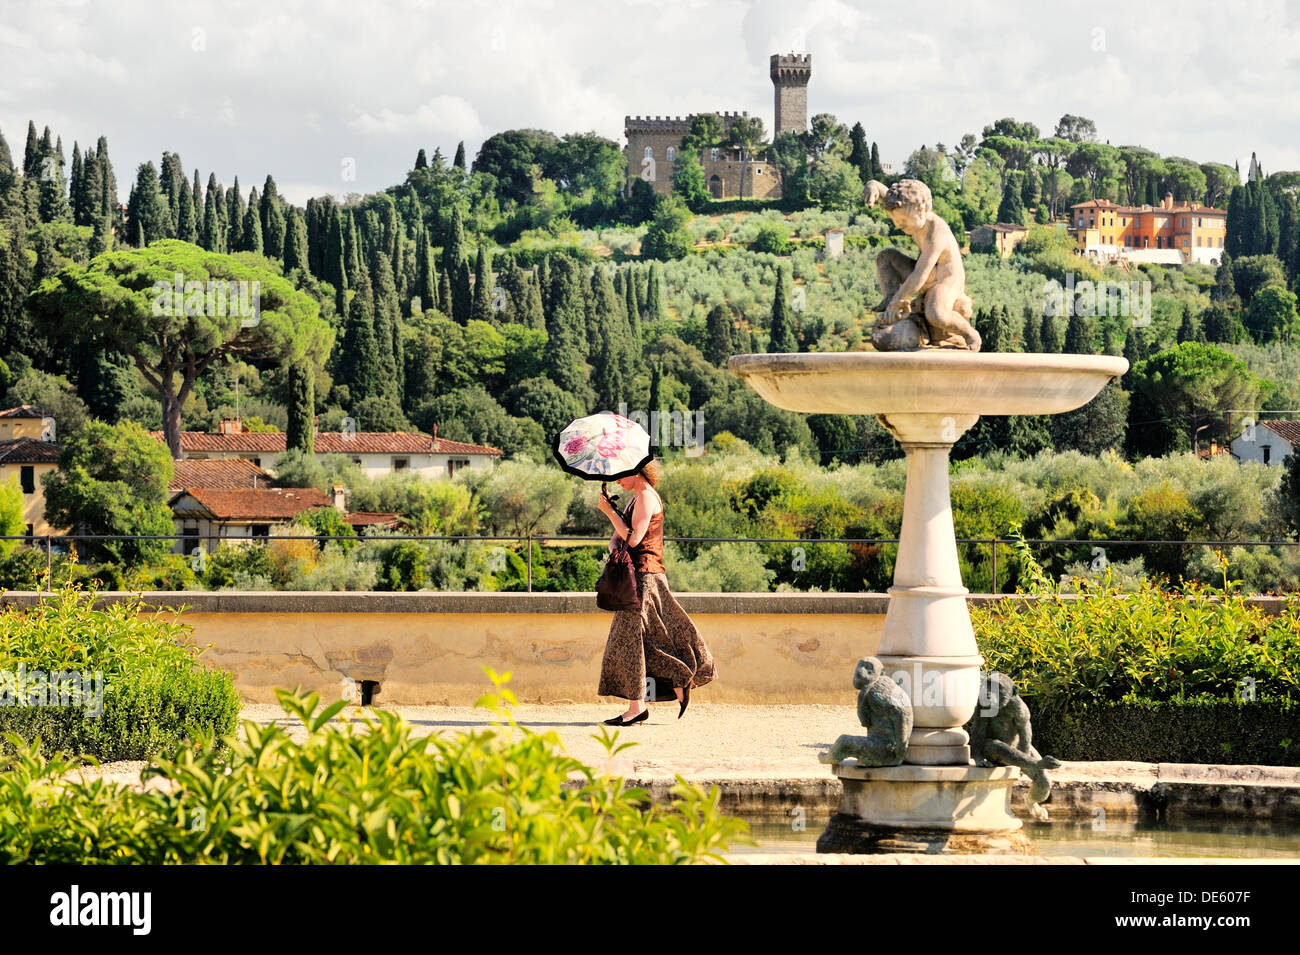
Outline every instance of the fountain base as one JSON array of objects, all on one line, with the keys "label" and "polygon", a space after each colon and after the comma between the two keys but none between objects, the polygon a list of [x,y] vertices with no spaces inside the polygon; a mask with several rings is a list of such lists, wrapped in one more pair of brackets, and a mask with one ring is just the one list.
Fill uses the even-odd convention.
[{"label": "fountain base", "polygon": [[1012,786],[1021,773],[1012,767],[928,766],[861,767],[851,760],[833,767],[843,786],[842,805],[817,843],[817,851],[860,854],[892,852],[1030,854],[1030,841],[1011,810]]}]

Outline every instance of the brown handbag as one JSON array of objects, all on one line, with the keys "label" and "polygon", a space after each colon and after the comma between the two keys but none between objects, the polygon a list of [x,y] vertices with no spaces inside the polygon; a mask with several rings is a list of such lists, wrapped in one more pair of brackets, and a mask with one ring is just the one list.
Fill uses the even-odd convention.
[{"label": "brown handbag", "polygon": [[610,612],[629,611],[639,611],[641,606],[635,571],[626,543],[621,541],[609,554],[596,586],[597,607]]}]

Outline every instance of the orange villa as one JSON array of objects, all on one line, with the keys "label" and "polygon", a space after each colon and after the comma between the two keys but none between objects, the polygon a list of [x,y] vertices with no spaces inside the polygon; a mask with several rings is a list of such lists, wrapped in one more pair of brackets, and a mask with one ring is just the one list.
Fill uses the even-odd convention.
[{"label": "orange villa", "polygon": [[1226,234],[1226,211],[1195,203],[1176,205],[1170,192],[1158,206],[1122,206],[1104,199],[1094,199],[1071,206],[1069,231],[1074,235],[1078,253],[1100,259],[1124,257],[1136,260],[1173,261],[1172,252],[1177,252],[1181,261],[1217,265],[1222,257]]}]

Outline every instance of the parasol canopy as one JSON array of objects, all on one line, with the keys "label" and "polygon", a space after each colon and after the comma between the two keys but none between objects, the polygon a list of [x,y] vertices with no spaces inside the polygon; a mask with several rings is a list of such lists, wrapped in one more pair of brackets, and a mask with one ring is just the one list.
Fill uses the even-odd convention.
[{"label": "parasol canopy", "polygon": [[634,475],[653,458],[650,448],[650,436],[641,426],[627,417],[610,412],[601,412],[574,420],[557,434],[553,442],[553,453],[563,470],[586,480],[607,482]]}]

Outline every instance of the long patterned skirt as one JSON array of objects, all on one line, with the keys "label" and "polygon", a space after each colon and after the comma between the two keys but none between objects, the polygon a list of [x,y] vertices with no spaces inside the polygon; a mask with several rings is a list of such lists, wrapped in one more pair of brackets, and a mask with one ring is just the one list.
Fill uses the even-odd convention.
[{"label": "long patterned skirt", "polygon": [[[671,594],[665,574],[637,572],[637,579],[641,602],[641,611],[621,611],[614,614],[603,658],[598,695],[632,699],[671,698],[673,687],[701,687],[716,677],[714,660],[692,620]],[[654,684],[647,684],[647,678],[654,680]]]}]

